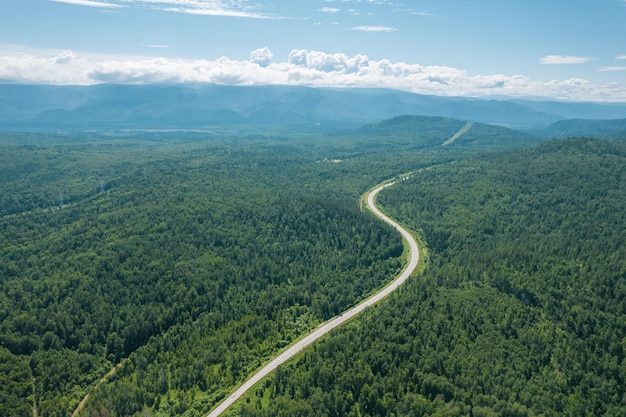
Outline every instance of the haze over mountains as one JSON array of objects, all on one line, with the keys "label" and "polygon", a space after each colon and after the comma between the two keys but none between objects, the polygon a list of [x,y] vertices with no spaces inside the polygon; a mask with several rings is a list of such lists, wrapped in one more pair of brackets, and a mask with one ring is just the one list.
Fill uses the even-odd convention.
[{"label": "haze over mountains", "polygon": [[626,119],[626,103],[580,103],[510,99],[493,100],[419,95],[401,91],[378,89],[328,89],[286,86],[263,86],[247,87],[206,84],[148,85],[125,85],[105,84],[89,86],[68,86],[0,84],[0,129],[38,128],[47,129],[185,129],[211,127],[250,126],[330,129],[339,128],[353,128],[401,115],[437,116],[504,126],[517,129],[539,131],[554,123],[569,119]]}]

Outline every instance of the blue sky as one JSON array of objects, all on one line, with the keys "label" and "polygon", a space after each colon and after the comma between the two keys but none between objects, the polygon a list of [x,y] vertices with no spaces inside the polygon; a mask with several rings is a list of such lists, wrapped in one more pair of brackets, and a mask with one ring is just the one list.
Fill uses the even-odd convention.
[{"label": "blue sky", "polygon": [[0,3],[0,81],[63,84],[183,82],[213,82],[244,85],[265,84],[289,84],[333,87],[377,87],[394,88],[428,94],[475,96],[543,96],[571,100],[626,101],[626,0],[291,0],[269,1],[243,0],[5,0]]}]

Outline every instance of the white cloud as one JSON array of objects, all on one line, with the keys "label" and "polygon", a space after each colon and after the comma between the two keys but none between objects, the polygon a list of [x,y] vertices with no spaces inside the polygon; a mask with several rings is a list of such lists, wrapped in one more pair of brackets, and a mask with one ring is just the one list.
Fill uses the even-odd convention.
[{"label": "white cloud", "polygon": [[385,32],[396,31],[397,29],[391,27],[383,26],[357,26],[352,28],[352,30],[358,31],[371,32]]},{"label": "white cloud", "polygon": [[273,55],[269,48],[265,47],[251,52],[250,62],[254,63],[262,67],[266,67],[270,65]]},{"label": "white cloud", "polygon": [[436,15],[433,15],[433,14],[425,12],[421,12],[414,9],[408,9],[407,12],[412,15],[423,16],[427,16],[431,17]]},{"label": "white cloud", "polygon": [[266,19],[276,18],[277,17],[258,12],[261,7],[260,5],[249,5],[248,0],[107,0],[106,2],[89,0],[48,0],[54,2],[59,2],[77,5],[107,8],[132,7],[148,7],[163,11],[190,14],[212,16]]},{"label": "white cloud", "polygon": [[0,79],[10,82],[87,85],[101,83],[128,83],[141,84],[166,82],[171,83],[197,82],[240,85],[301,85],[319,87],[338,87],[387,88],[410,91],[417,93],[450,96],[484,96],[495,95],[518,96],[542,96],[568,100],[611,101],[626,101],[626,85],[615,83],[595,84],[583,79],[576,78],[544,82],[532,80],[522,75],[507,75],[499,74],[471,75],[460,69],[444,66],[429,66],[386,60],[372,60],[361,54],[350,56],[344,54],[305,50],[293,50],[285,60],[277,61],[269,48],[261,48],[251,52],[250,59],[241,61],[223,57],[216,60],[198,60],[152,57],[87,55],[70,51],[55,51],[29,50],[13,46],[0,46]]},{"label": "white cloud", "polygon": [[103,8],[118,8],[123,6],[116,4],[104,2],[88,0],[49,0],[55,2],[71,4],[85,6]]},{"label": "white cloud", "polygon": [[626,71],[626,66],[607,66],[603,67],[600,67],[599,70],[601,72],[607,72],[622,71]]},{"label": "white cloud", "polygon": [[615,56],[615,59],[618,60],[626,60],[626,55],[619,55]]},{"label": "white cloud", "polygon": [[52,61],[57,64],[67,64],[71,62],[75,57],[75,56],[71,50],[67,50],[62,52],[58,55],[57,56],[52,58]]},{"label": "white cloud", "polygon": [[340,3],[362,3],[378,5],[389,5],[394,4],[389,0],[324,0],[324,2],[329,3],[337,2]]},{"label": "white cloud", "polygon": [[292,50],[288,58],[288,63],[297,67],[302,67],[328,73],[334,72],[345,73],[355,73],[369,65],[369,60],[367,56],[363,55],[357,55],[352,58],[340,53],[330,54],[322,52],[302,50]]},{"label": "white cloud", "polygon": [[337,8],[328,7],[324,7],[318,10],[321,12],[327,13],[331,13],[335,14],[341,12],[341,9]]},{"label": "white cloud", "polygon": [[200,8],[191,8],[172,7],[168,8],[164,8],[163,10],[169,12],[183,13],[188,14],[209,16],[224,17],[235,17],[246,18],[263,19],[267,19],[271,18],[270,16],[256,13],[226,9]]},{"label": "white cloud", "polygon": [[568,64],[583,64],[594,60],[593,58],[587,57],[574,56],[554,55],[549,55],[540,59],[541,64],[549,65]]}]

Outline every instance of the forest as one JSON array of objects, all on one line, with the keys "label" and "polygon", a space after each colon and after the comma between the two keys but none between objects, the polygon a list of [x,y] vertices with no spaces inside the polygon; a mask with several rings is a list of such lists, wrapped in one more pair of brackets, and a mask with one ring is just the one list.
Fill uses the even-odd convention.
[{"label": "forest", "polygon": [[[276,372],[228,412],[232,415],[304,416],[481,415],[618,415],[625,409],[626,285],[624,203],[626,199],[626,147],[622,141],[567,139],[509,151],[537,142],[518,133],[481,126],[456,146],[436,147],[449,132],[437,137],[428,119],[430,137],[412,137],[413,121],[401,120],[402,134],[311,135],[248,131],[72,133],[3,133],[0,138],[0,234],[0,416],[70,416],[88,392],[89,396],[79,416],[202,416],[271,357],[323,321],[337,315],[387,283],[404,264],[401,236],[358,206],[361,194],[381,181],[409,171],[416,174],[378,196],[384,211],[418,233],[429,253],[426,269],[383,303],[333,333]],[[499,134],[506,145],[490,151]]]},{"label": "forest", "polygon": [[626,410],[626,260],[626,143],[583,138],[554,141],[535,148],[501,154],[481,155],[424,170],[380,194],[379,203],[385,211],[423,236],[430,250],[427,269],[386,302],[336,332],[258,386],[228,414],[234,416],[619,416]]},{"label": "forest", "polygon": [[41,416],[66,416],[113,366],[122,363],[109,383],[92,392],[84,414],[131,415],[149,410],[174,415],[205,412],[251,371],[288,344],[324,320],[333,317],[386,283],[402,265],[402,240],[390,228],[361,212],[357,201],[361,191],[390,171],[363,173],[364,161],[344,161],[345,155],[359,150],[338,148],[335,140],[317,144],[306,138],[289,141],[281,137],[221,137],[217,135],[147,134],[144,138],[72,135],[50,136],[24,134],[4,137],[1,167],[3,183],[0,264],[0,352],[7,371],[2,373],[0,415],[32,415],[34,406]]}]

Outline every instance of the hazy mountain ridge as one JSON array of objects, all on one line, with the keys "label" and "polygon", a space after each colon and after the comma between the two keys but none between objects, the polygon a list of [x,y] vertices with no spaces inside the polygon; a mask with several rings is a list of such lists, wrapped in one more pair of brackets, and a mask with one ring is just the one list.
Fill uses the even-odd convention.
[{"label": "hazy mountain ridge", "polygon": [[626,138],[626,118],[621,119],[605,120],[575,119],[563,120],[554,123],[537,133],[545,137],[558,138],[581,136],[592,136],[609,139]]},{"label": "hazy mountain ridge", "polygon": [[379,89],[328,89],[286,86],[261,86],[247,87],[204,84],[166,85],[125,85],[105,84],[89,86],[67,86],[0,84],[0,128],[8,129],[21,128],[105,129],[126,128],[182,128],[216,126],[263,126],[338,127],[351,128],[405,114],[446,117],[522,129],[541,129],[557,121],[587,114],[592,118],[609,118],[626,117],[626,104],[539,102],[519,100],[489,100],[466,98],[429,96],[400,91]]},{"label": "hazy mountain ridge", "polygon": [[513,99],[508,101],[545,113],[560,115],[566,119],[615,119],[624,118],[624,110],[626,103],[599,103],[577,102],[545,101]]},{"label": "hazy mountain ridge", "polygon": [[[442,146],[469,122],[446,117],[403,115],[366,125],[356,131],[358,135],[391,138],[398,142],[404,142],[413,146],[426,147],[433,147]],[[503,127],[481,123],[472,123],[465,132],[448,144],[448,146],[461,146],[466,147],[471,146],[477,148],[512,148],[529,145],[541,141],[541,137]]]}]

